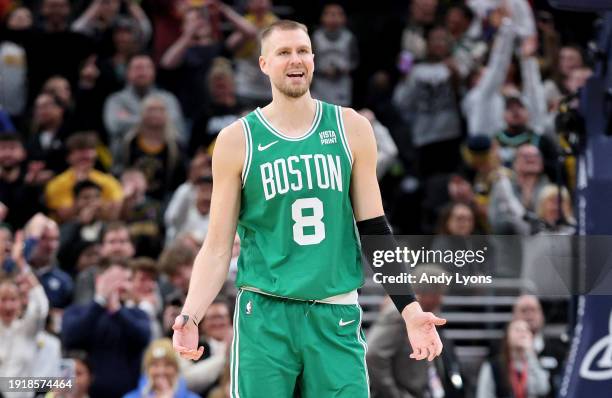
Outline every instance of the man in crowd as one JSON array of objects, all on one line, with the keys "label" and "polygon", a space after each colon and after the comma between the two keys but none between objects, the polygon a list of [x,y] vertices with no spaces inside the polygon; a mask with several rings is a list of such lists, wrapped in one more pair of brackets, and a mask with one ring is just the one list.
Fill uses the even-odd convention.
[{"label": "man in crowd", "polygon": [[64,221],[70,219],[77,211],[74,201],[74,188],[77,182],[88,179],[100,186],[102,193],[102,212],[104,219],[111,220],[118,218],[121,207],[123,196],[120,183],[112,175],[95,170],[97,138],[95,134],[90,132],[82,132],[70,136],[67,141],[69,168],[49,182],[46,187],[45,196],[47,207],[54,213],[58,220]]},{"label": "man in crowd", "polygon": [[104,104],[104,123],[110,137],[111,153],[119,153],[123,137],[127,132],[137,125],[140,119],[142,103],[145,98],[150,95],[161,96],[164,100],[169,117],[174,125],[178,128],[180,142],[186,142],[183,135],[185,131],[183,118],[180,106],[174,95],[155,86],[155,65],[148,55],[140,54],[133,57],[128,63],[126,75],[127,84],[124,89],[109,96]]},{"label": "man in crowd", "polygon": [[141,356],[151,337],[151,323],[148,315],[141,309],[124,305],[130,294],[131,288],[131,273],[125,261],[118,259],[107,259],[100,267],[102,271],[96,278],[94,299],[83,305],[73,305],[64,312],[62,332],[62,339],[65,349],[79,349],[87,351],[92,367],[94,377],[90,393],[92,398],[120,397],[137,386],[141,368]]},{"label": "man in crowd", "polygon": [[513,308],[513,319],[520,320],[526,321],[533,335],[535,351],[537,355],[542,368],[548,371],[550,375],[551,390],[547,397],[550,398],[556,397],[560,386],[564,361],[567,351],[567,345],[559,339],[551,338],[545,338],[544,333],[545,319],[543,310],[540,302],[536,296],[525,294],[518,297]]},{"label": "man in crowd", "polygon": [[[101,235],[101,240],[100,257],[103,259],[111,259],[118,258],[126,261],[134,255],[135,251],[133,244],[130,239],[129,231],[126,225],[121,222],[112,222],[106,225]],[[77,276],[74,302],[77,304],[85,304],[94,298],[95,286],[95,279],[100,270],[98,266],[94,266],[86,269]]]},{"label": "man in crowd", "polygon": [[[386,303],[379,317],[370,330],[368,336],[368,344],[367,361],[371,384],[374,397],[389,398],[412,397],[441,397],[454,398],[465,397],[465,380],[462,376],[458,360],[454,352],[454,348],[450,341],[441,336],[445,348],[440,357],[435,358],[432,362],[415,361],[410,359],[411,349],[405,331],[404,323],[401,316],[390,303]],[[439,314],[446,289],[446,284],[420,283],[413,285],[414,292],[423,310]],[[430,264],[423,264],[416,268],[413,273],[415,280],[419,281],[421,276],[425,274],[432,278],[439,277],[445,274],[445,270],[441,266]]]}]

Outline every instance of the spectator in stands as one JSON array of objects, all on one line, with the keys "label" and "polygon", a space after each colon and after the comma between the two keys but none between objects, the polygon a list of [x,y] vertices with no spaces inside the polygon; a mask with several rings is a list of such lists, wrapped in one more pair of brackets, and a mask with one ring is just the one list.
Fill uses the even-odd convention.
[{"label": "spectator in stands", "polygon": [[580,67],[582,68],[577,68],[572,71],[569,76],[566,80],[566,87],[570,94],[577,94],[581,88],[585,85],[587,81],[593,74],[593,69],[586,67]]},{"label": "spectator in stands", "polygon": [[158,271],[156,262],[150,258],[144,257],[137,257],[128,262],[131,272],[131,289],[129,296],[129,300],[148,315],[150,321],[151,327],[152,338],[159,338],[162,334],[159,318],[162,314],[163,306],[163,300],[158,283]]},{"label": "spectator in stands", "polygon": [[437,27],[429,31],[427,38],[427,61],[416,65],[407,78],[396,87],[393,99],[405,122],[409,126],[413,145],[418,149],[418,172],[423,179],[437,173],[449,172],[454,171],[459,162],[459,139],[461,135],[461,127],[459,111],[455,100],[456,94],[454,82],[454,68],[449,68],[447,60],[450,54],[450,37],[447,31],[442,27]]},{"label": "spectator in stands", "polygon": [[480,369],[476,394],[476,398],[484,398],[510,396],[520,396],[528,398],[535,398],[548,395],[550,388],[548,371],[542,368],[535,351],[534,338],[527,322],[520,320],[513,320],[508,326],[502,344],[501,351],[497,358],[485,362]]},{"label": "spectator in stands", "polygon": [[462,147],[461,151],[466,175],[471,182],[474,192],[474,198],[473,202],[477,216],[477,224],[486,232],[490,231],[488,219],[488,207],[490,200],[490,196],[493,185],[498,179],[502,175],[510,176],[511,171],[501,165],[499,155],[497,142],[485,135],[475,135],[468,138]]},{"label": "spectator in stands", "polygon": [[194,363],[183,360],[183,373],[188,387],[202,396],[207,396],[210,391],[218,384],[225,368],[227,362],[229,349],[233,335],[230,311],[228,303],[222,298],[218,297],[211,304],[207,313],[200,324],[200,331],[201,337],[198,344],[204,347],[205,353],[201,359]]},{"label": "spectator in stands", "polygon": [[228,362],[222,375],[218,386],[213,389],[209,394],[207,398],[226,398],[231,397],[231,374],[230,363]]},{"label": "spectator in stands", "polygon": [[181,1],[150,0],[148,10],[153,26],[153,33],[152,54],[154,62],[158,65],[164,53],[181,34],[181,25],[184,15],[189,8],[189,3]]},{"label": "spectator in stands", "polygon": [[[465,380],[462,376],[452,343],[441,334],[445,349],[440,357],[435,358],[433,362],[415,361],[410,359],[411,349],[405,330],[405,323],[395,308],[387,302],[379,317],[369,331],[368,340],[367,364],[373,393],[373,397],[409,397],[442,396],[452,398],[465,397]],[[417,299],[423,308],[435,313],[439,313],[446,288],[444,283],[418,283],[413,285]],[[418,282],[423,274],[430,276],[441,276],[446,273],[442,267],[430,264],[424,264],[416,268],[413,274]]]},{"label": "spectator in stands", "polygon": [[56,97],[65,111],[69,111],[73,108],[74,104],[70,82],[65,78],[59,75],[55,75],[47,79],[43,85],[42,92],[50,94]]},{"label": "spectator in stands", "polygon": [[[427,55],[427,47],[426,32],[435,22],[438,5],[438,0],[415,0],[410,3],[408,22],[403,30],[401,37],[401,52],[400,57],[409,60],[409,64],[420,61],[425,59]],[[401,70],[406,74],[410,70]]]},{"label": "spectator in stands", "polygon": [[433,233],[437,232],[437,227],[441,212],[448,203],[454,202],[463,203],[476,209],[474,189],[465,172],[461,171],[449,175],[445,174],[434,176],[428,179],[425,183],[423,205],[424,211],[422,224],[424,229]]},{"label": "spectator in stands", "polygon": [[207,78],[207,84],[210,94],[210,102],[200,108],[194,119],[188,152],[192,157],[199,148],[209,148],[216,138],[221,130],[229,125],[240,117],[243,112],[244,108],[236,96],[236,87],[231,62],[227,59],[219,57],[214,59],[209,71]]},{"label": "spectator in stands", "polygon": [[460,237],[467,237],[475,232],[475,214],[474,209],[465,203],[457,202],[451,202],[441,212],[438,227],[438,233],[442,235],[450,235]]},{"label": "spectator in stands", "polygon": [[91,398],[104,397],[118,397],[136,387],[140,372],[140,362],[141,356],[151,337],[151,325],[148,315],[139,308],[124,305],[132,287],[130,281],[131,273],[125,261],[114,259],[101,264],[102,271],[96,278],[95,298],[87,304],[70,306],[64,313],[62,332],[62,341],[66,349],[78,349],[87,351],[92,367],[93,381],[90,391]]},{"label": "spectator in stands", "polygon": [[162,58],[160,64],[172,82],[173,90],[181,102],[186,118],[193,120],[201,109],[210,104],[210,82],[207,77],[215,59],[225,53],[225,46],[220,37],[215,31],[211,13],[219,12],[219,17],[223,16],[236,28],[247,35],[256,35],[255,27],[244,18],[233,10],[230,6],[219,1],[212,2],[206,11],[196,7],[188,9],[183,16],[182,33],[172,45],[167,49]]},{"label": "spectator in stands", "polygon": [[536,296],[525,294],[518,297],[513,307],[513,319],[525,321],[528,325],[530,330],[533,335],[533,345],[541,366],[550,373],[550,384],[551,388],[550,392],[547,396],[551,398],[556,396],[556,393],[560,387],[564,361],[565,361],[567,350],[567,345],[557,338],[548,338],[544,336],[545,316],[540,301]]},{"label": "spectator in stands", "polygon": [[143,360],[143,374],[140,380],[138,388],[125,395],[124,398],[139,398],[144,396],[154,398],[196,398],[200,396],[188,390],[185,380],[180,375],[180,369],[177,355],[172,346],[172,341],[167,338],[154,340],[146,350]]},{"label": "spectator in stands", "polygon": [[177,203],[172,208],[168,207],[165,214],[164,218],[166,225],[166,242],[170,242],[177,237],[186,232],[193,234],[199,240],[203,240],[207,233],[209,220],[210,203],[213,182],[211,176],[201,176],[195,182],[195,200],[191,201],[188,197],[181,203]]},{"label": "spectator in stands", "polygon": [[[106,225],[101,235],[101,245],[99,255],[102,259],[110,259],[117,258],[126,261],[134,256],[135,250],[130,238],[129,230],[125,224],[121,222],[112,222]],[[96,266],[88,268],[78,274],[76,282],[74,302],[77,304],[85,304],[94,298],[95,288],[95,280],[96,276],[100,271],[100,267]]]},{"label": "spectator in stands", "polygon": [[542,135],[537,133],[532,129],[528,127],[529,117],[529,112],[520,96],[515,95],[511,95],[505,98],[505,105],[504,118],[507,126],[505,130],[500,131],[495,137],[499,145],[500,149],[501,160],[506,167],[510,167],[515,158],[515,155],[518,147],[524,144],[530,144],[536,146],[539,150],[543,158],[545,171],[549,178],[556,182],[558,163],[558,149],[554,139],[547,135]]},{"label": "spectator in stands", "polygon": [[459,76],[463,80],[467,78],[474,68],[486,49],[486,44],[471,37],[468,33],[470,27],[474,19],[474,14],[470,7],[460,3],[449,8],[445,17],[445,25],[453,40],[453,60]]},{"label": "spectator in stands", "polygon": [[125,135],[120,154],[116,156],[119,160],[118,168],[133,167],[139,169],[144,173],[147,180],[147,195],[156,200],[164,202],[172,191],[185,179],[185,172],[181,154],[178,144],[178,132],[177,127],[170,118],[169,110],[163,97],[155,94],[147,97],[143,100],[140,120],[136,126]]},{"label": "spectator in stands", "polygon": [[[71,28],[74,31],[82,33],[92,38],[100,48],[99,52],[108,54],[112,44],[113,28],[118,21],[123,18],[119,13],[121,4],[121,0],[94,0],[78,19],[73,22]],[[138,2],[131,1],[125,3],[131,20],[132,19],[137,23],[139,47],[144,47],[151,37],[152,33],[152,27],[146,15]]]},{"label": "spectator in stands", "polygon": [[105,56],[102,55],[98,63],[100,70],[100,80],[104,84],[106,93],[110,93],[121,90],[125,86],[127,65],[130,59],[142,49],[143,45],[139,28],[135,20],[127,17],[119,16],[112,25],[112,52]]},{"label": "spectator in stands", "polygon": [[212,173],[212,156],[208,153],[206,149],[200,148],[193,157],[190,164],[188,173],[187,180],[178,187],[169,202],[164,215],[164,221],[166,228],[166,243],[177,237],[177,230],[169,228],[171,226],[178,226],[184,223],[184,218],[186,213],[185,209],[194,205],[196,196],[196,183],[202,176],[210,176]]},{"label": "spectator in stands", "polygon": [[122,90],[113,94],[107,98],[104,107],[104,123],[109,136],[111,152],[115,154],[119,153],[123,136],[131,129],[139,123],[144,99],[150,95],[161,96],[165,102],[169,118],[179,131],[179,142],[188,142],[184,134],[184,123],[181,108],[174,95],[155,86],[155,67],[151,58],[147,55],[136,55],[130,59],[127,67],[126,80],[126,87]]},{"label": "spectator in stands", "polygon": [[86,179],[76,183],[74,187],[74,192],[75,200],[74,205],[75,211],[73,217],[61,225],[60,232],[60,247],[58,256],[65,270],[76,276],[78,258],[83,245],[87,243],[99,242],[103,226],[102,213],[102,188],[91,180]]},{"label": "spectator in stands", "polygon": [[[5,241],[0,239],[0,263],[4,264],[7,250],[12,253],[12,261],[16,264],[15,277],[11,278],[4,275],[0,283],[0,373],[4,377],[15,377],[27,375],[31,375],[35,365],[37,347],[35,338],[38,332],[43,329],[48,310],[48,302],[43,288],[33,274],[26,270],[26,265],[22,250],[23,240],[18,237],[12,248],[5,247]],[[14,393],[21,397],[33,397],[35,393]]]},{"label": "spectator in stands", "polygon": [[99,263],[100,259],[100,247],[99,240],[95,242],[82,242],[81,244],[75,252],[78,254],[77,259],[76,265],[76,269],[77,275],[88,268],[95,267]]},{"label": "spectator in stands", "polygon": [[363,109],[358,112],[363,116],[366,117],[372,126],[377,145],[377,166],[376,168],[377,176],[379,180],[388,172],[391,167],[397,160],[398,150],[388,129],[381,122],[376,119],[376,115],[369,109]]},{"label": "spectator in stands", "polygon": [[[9,225],[0,221],[0,248],[5,251],[0,251],[0,255],[4,259],[9,259],[13,245],[13,236],[12,231]],[[16,266],[13,262],[2,264],[1,262],[0,267],[4,267],[3,272],[10,275],[13,271],[12,268]]]},{"label": "spectator in stands", "polygon": [[[75,98],[75,107],[72,122],[75,131],[94,131],[98,132],[100,140],[104,143],[108,143],[108,139],[103,120],[103,106],[107,95],[116,89],[110,88],[111,84],[100,78],[100,69],[96,62],[98,58],[97,55],[91,55],[84,60],[80,65],[79,72],[79,78],[75,86],[74,94]],[[105,168],[109,168],[105,163]]]},{"label": "spectator in stands", "polygon": [[168,279],[174,289],[174,293],[183,301],[186,296],[188,289],[196,252],[190,247],[178,241],[166,246],[159,259],[159,266],[160,270]]},{"label": "spectator in stands", "polygon": [[67,132],[63,128],[65,111],[59,98],[51,94],[45,93],[41,93],[35,100],[32,122],[32,133],[27,144],[28,159],[40,162],[45,170],[49,170],[56,174],[60,173],[66,166],[65,157],[65,149],[63,141]]},{"label": "spectator in stands", "polygon": [[553,69],[551,74],[551,78],[544,82],[546,99],[549,104],[552,102],[551,107],[556,107],[559,98],[573,92],[567,87],[567,83],[573,71],[584,67],[584,60],[583,51],[579,46],[573,45],[562,46],[557,54],[557,58],[552,64]]},{"label": "spectator in stands", "polygon": [[510,67],[516,34],[511,19],[505,15],[509,12],[504,10],[504,18],[495,19],[497,30],[486,67],[477,67],[468,78],[469,90],[462,100],[461,107],[467,123],[467,130],[469,135],[486,135],[490,137],[504,128],[503,114],[504,102],[501,91],[506,79],[507,74]]},{"label": "spectator in stands", "polygon": [[52,313],[52,311],[46,319],[46,328],[41,329],[37,334],[35,338],[36,350],[35,357],[31,371],[28,375],[30,377],[61,377],[62,357],[62,353],[61,342],[57,335],[60,331],[62,314],[61,312]]},{"label": "spectator in stands", "polygon": [[74,351],[69,353],[66,359],[70,365],[74,370],[74,376],[73,387],[67,391],[54,392],[50,392],[45,395],[44,398],[89,398],[89,389],[91,385],[93,377],[90,364],[88,360],[87,356],[84,352]]},{"label": "spectator in stands", "polygon": [[536,216],[543,223],[541,232],[546,234],[563,235],[574,235],[576,222],[573,213],[570,196],[568,190],[564,187],[559,188],[557,185],[548,184],[540,191],[535,209]]},{"label": "spectator in stands", "polygon": [[343,106],[350,106],[352,102],[352,93],[353,85],[351,72],[357,68],[359,61],[359,53],[356,38],[346,27],[346,16],[344,10],[340,4],[331,3],[324,6],[321,18],[321,27],[314,32],[312,36],[313,51],[317,54],[316,59],[315,77],[312,88],[313,96],[327,102]]},{"label": "spectator in stands", "polygon": [[41,199],[43,185],[50,176],[50,173],[34,168],[28,171],[27,154],[19,134],[12,132],[0,133],[0,207],[4,207],[5,214],[0,219],[15,228],[20,228],[37,212],[41,210]]},{"label": "spectator in stands", "polygon": [[[14,121],[19,121],[25,110],[27,98],[27,62],[25,49],[21,46],[9,40],[0,40],[0,68],[3,72],[3,77],[0,81],[0,107],[7,111]],[[32,15],[29,9],[25,7],[17,7],[7,16],[6,25],[8,29],[17,31],[21,30],[30,29],[32,25]]]},{"label": "spectator in stands", "polygon": [[11,26],[2,34],[5,38],[22,46],[26,52],[28,84],[28,104],[32,103],[34,98],[40,91],[43,84],[50,76],[59,75],[65,77],[74,85],[78,79],[78,70],[80,62],[93,52],[91,43],[85,36],[69,30],[69,19],[71,8],[69,0],[44,0],[39,3],[40,7],[37,14],[41,16],[41,22],[39,26],[27,29],[18,28],[14,30]]},{"label": "spectator in stands", "polygon": [[236,69],[236,84],[238,99],[244,104],[246,108],[250,109],[267,104],[272,98],[271,88],[269,80],[261,71],[259,65],[260,48],[257,37],[258,33],[275,22],[278,18],[272,11],[272,0],[249,0],[247,4],[248,13],[243,18],[251,25],[246,29],[240,29],[234,32],[228,37],[226,44],[229,49],[234,52],[234,58]]},{"label": "spectator in stands", "polygon": [[527,220],[533,220],[535,216],[531,215],[535,210],[536,201],[541,191],[548,183],[548,178],[543,173],[543,163],[541,154],[536,146],[529,144],[524,144],[518,147],[513,167],[514,175],[510,178],[502,175],[493,186],[488,214],[493,233],[501,234],[510,233],[526,235],[532,234],[531,227]]},{"label": "spectator in stands", "polygon": [[45,200],[47,206],[62,223],[75,215],[77,210],[74,201],[74,188],[77,182],[89,179],[102,189],[102,215],[105,220],[115,220],[119,214],[123,197],[120,184],[113,176],[94,169],[96,158],[96,149],[98,141],[95,133],[89,132],[75,133],[68,138],[66,145],[68,149],[68,160],[70,167],[47,183],[45,191]]},{"label": "spectator in stands", "polygon": [[37,213],[25,226],[24,233],[26,241],[25,252],[26,260],[32,268],[39,279],[49,300],[50,307],[53,309],[62,309],[66,307],[71,303],[74,291],[74,284],[72,278],[60,268],[56,258],[59,245],[59,229],[57,223],[41,213]]},{"label": "spectator in stands", "polygon": [[490,25],[497,26],[497,21],[505,16],[512,19],[517,35],[521,38],[534,37],[536,34],[535,19],[530,5],[527,0],[509,0],[500,6],[500,2],[484,0],[468,0],[467,3],[478,17],[477,26],[473,26],[473,34],[484,35],[491,33],[486,31],[482,32],[480,28],[482,26]]},{"label": "spectator in stands", "polygon": [[137,256],[147,256],[153,258],[157,258],[163,246],[163,237],[161,205],[159,201],[149,198],[146,193],[148,186],[147,180],[144,174],[140,169],[134,168],[128,168],[122,173],[121,178],[122,189],[124,193],[124,197],[123,206],[121,212],[121,219],[127,224],[130,231],[130,237],[135,247]]},{"label": "spectator in stands", "polygon": [[[44,291],[33,274],[20,274],[19,282],[9,279],[1,280],[0,285],[0,316],[1,354],[0,373],[5,377],[17,377],[25,375],[33,375],[36,366],[37,350],[36,337],[39,331],[43,328],[48,309],[48,303]],[[25,392],[14,396],[25,397],[33,397],[34,393]],[[21,299],[25,293],[26,300]]]}]

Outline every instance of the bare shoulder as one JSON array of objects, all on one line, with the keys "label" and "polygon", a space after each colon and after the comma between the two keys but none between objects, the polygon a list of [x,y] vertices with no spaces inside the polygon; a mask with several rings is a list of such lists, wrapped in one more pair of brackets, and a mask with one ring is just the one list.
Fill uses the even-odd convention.
[{"label": "bare shoulder", "polygon": [[373,130],[369,120],[354,109],[343,107],[342,110],[342,116],[344,125],[345,133],[354,156],[355,157],[364,151],[369,151],[372,147],[376,147]]},{"label": "bare shoulder", "polygon": [[245,158],[246,146],[242,123],[239,119],[228,126],[222,129],[215,142],[213,157],[213,173],[215,168],[215,164],[220,165],[227,171],[236,171],[240,172]]}]

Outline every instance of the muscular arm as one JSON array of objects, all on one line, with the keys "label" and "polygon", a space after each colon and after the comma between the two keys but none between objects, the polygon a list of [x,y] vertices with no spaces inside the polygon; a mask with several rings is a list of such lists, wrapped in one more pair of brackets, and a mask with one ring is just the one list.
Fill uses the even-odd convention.
[{"label": "muscular arm", "polygon": [[[372,222],[381,238],[380,242],[385,250],[393,250],[396,245],[386,224],[380,225],[384,215],[381,196],[376,175],[376,161],[377,153],[373,130],[368,120],[351,109],[343,109],[343,117],[353,161],[351,184],[351,197],[355,219],[359,223]],[[424,313],[419,304],[414,298],[411,287],[406,284],[393,286],[387,283],[382,283],[385,289],[402,315],[406,325],[409,338],[413,351],[410,357],[418,360],[428,358],[430,361],[442,352],[442,345],[434,325],[443,325],[446,321],[436,317],[430,312]],[[388,263],[375,271],[388,275],[398,275],[402,272],[406,272],[408,268],[402,263]],[[362,240],[362,249],[367,255],[380,248],[369,240]]]},{"label": "muscular arm", "polygon": [[[351,183],[351,198],[355,219],[358,223],[362,221],[384,216],[384,211],[376,173],[377,155],[377,148],[372,127],[366,118],[351,109],[343,109],[343,115],[349,143],[353,157],[353,163]],[[395,264],[395,268],[388,263],[383,269],[377,269],[376,272],[382,272],[391,275],[405,271],[403,264]],[[398,308],[404,316],[411,312],[421,310],[418,302],[414,301],[402,309]],[[396,295],[390,293],[390,286],[382,285],[397,305]],[[368,248],[368,242],[361,242],[365,252],[374,248]],[[412,295],[410,287],[406,284],[405,295],[408,296]]]},{"label": "muscular arm", "polygon": [[[216,143],[213,158],[213,187],[211,203],[209,228],[205,241],[195,259],[188,293],[182,313],[189,315],[197,321],[201,320],[205,314],[209,305],[218,294],[227,276],[240,206],[241,176],[245,144],[240,122],[236,122],[221,131]],[[240,157],[235,155],[241,153]]]},{"label": "muscular arm", "polygon": [[353,163],[351,185],[351,199],[355,218],[357,222],[376,217],[384,216],[384,211],[376,173],[377,149],[372,127],[367,119],[351,109],[345,108],[343,111],[343,116],[347,133],[349,144],[353,157]]}]

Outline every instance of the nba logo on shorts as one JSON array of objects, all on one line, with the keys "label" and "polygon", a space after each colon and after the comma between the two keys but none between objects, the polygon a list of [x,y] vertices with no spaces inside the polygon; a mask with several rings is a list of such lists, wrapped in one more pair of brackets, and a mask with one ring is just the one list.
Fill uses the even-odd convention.
[{"label": "nba logo on shorts", "polygon": [[252,313],[252,301],[248,301],[247,305],[246,306],[246,314],[249,315]]}]

